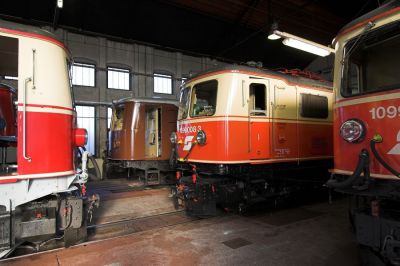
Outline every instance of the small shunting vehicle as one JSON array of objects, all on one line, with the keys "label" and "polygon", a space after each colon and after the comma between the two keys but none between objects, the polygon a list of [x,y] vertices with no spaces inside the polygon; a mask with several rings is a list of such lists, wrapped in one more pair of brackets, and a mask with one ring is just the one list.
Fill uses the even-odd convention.
[{"label": "small shunting vehicle", "polygon": [[[161,176],[161,172],[167,172],[172,170],[169,162],[171,155],[171,144],[169,138],[171,134],[175,129],[178,109],[178,101],[155,98],[128,98],[119,100],[113,103],[111,127],[109,134],[108,148],[106,164],[106,172],[109,173],[111,168],[115,167],[128,169],[128,174],[133,170],[134,174],[142,174],[145,186],[150,183],[162,183]],[[156,177],[156,182],[153,177]]]},{"label": "small shunting vehicle", "polygon": [[351,22],[340,31],[334,41],[336,53],[334,75],[335,102],[334,107],[334,168],[332,172],[332,178],[326,183],[330,187],[353,196],[354,200],[350,206],[350,218],[358,243],[365,249],[371,250],[386,263],[399,265],[400,261],[400,77],[399,73],[400,51],[400,1],[389,1],[377,9]]},{"label": "small shunting vehicle", "polygon": [[[87,134],[85,129],[76,128],[76,119],[71,92],[69,70],[70,57],[67,48],[53,34],[38,28],[0,20],[0,75],[18,77],[18,85],[14,88],[4,84],[0,84],[0,146],[1,150],[0,183],[0,257],[5,257],[21,245],[39,251],[42,246],[54,240],[63,238],[65,245],[71,245],[85,239],[88,212],[93,207],[85,194],[87,177],[86,163],[88,155],[87,151],[82,154],[82,163],[76,161],[76,147],[85,145]],[[81,164],[81,169],[77,169],[77,164]]]},{"label": "small shunting vehicle", "polygon": [[239,65],[230,65],[222,68],[207,71],[190,78],[182,88],[180,98],[177,127],[177,131],[171,135],[171,141],[176,145],[177,171],[176,175],[177,183],[173,192],[178,204],[184,204],[188,213],[195,215],[215,215],[217,204],[224,208],[244,210],[253,203],[285,197],[305,186],[321,185],[328,179],[327,172],[332,163],[332,108],[333,92],[330,82],[308,78],[313,76],[300,71],[275,71]]}]

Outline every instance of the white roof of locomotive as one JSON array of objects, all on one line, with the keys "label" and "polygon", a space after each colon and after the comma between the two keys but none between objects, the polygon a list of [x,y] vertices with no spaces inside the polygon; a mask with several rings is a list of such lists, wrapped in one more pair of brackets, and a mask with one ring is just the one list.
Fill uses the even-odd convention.
[{"label": "white roof of locomotive", "polygon": [[178,106],[178,102],[177,100],[161,98],[152,97],[152,98],[137,97],[131,98],[133,97],[127,97],[129,98],[118,99],[120,100],[113,101],[113,105],[119,104],[127,102],[143,103],[147,103],[166,104],[171,104],[177,106]]}]

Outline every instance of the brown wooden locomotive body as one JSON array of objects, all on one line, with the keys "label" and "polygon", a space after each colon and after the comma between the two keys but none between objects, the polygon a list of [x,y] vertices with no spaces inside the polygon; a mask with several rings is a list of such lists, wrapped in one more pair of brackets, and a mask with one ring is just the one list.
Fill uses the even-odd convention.
[{"label": "brown wooden locomotive body", "polygon": [[170,134],[176,129],[177,110],[178,112],[177,102],[158,99],[150,99],[131,98],[119,100],[113,104],[113,111],[108,147],[108,158],[107,162],[111,165],[127,168],[139,169],[145,171],[145,179],[147,180],[148,171],[155,171],[159,176],[159,171],[169,170],[169,159],[171,155],[171,144],[169,138]]}]

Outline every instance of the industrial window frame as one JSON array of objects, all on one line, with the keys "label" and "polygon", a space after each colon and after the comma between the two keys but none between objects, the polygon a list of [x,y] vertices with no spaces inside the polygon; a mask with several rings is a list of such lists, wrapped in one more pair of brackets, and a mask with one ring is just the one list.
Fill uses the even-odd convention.
[{"label": "industrial window frame", "polygon": [[[117,90],[130,91],[131,89],[131,72],[129,68],[119,67],[109,65],[108,67],[107,65],[107,89],[113,89]],[[110,73],[118,73],[117,76],[118,74],[117,80],[118,78],[118,86],[110,86],[110,80],[112,80],[110,77]],[[121,73],[124,77],[125,75],[123,74],[126,74],[128,78],[127,84],[127,88],[123,86],[121,87],[119,87],[120,83],[120,77]]]},{"label": "industrial window frame", "polygon": [[[173,95],[173,77],[171,74],[159,73],[154,73],[153,76],[153,92],[157,94]],[[162,88],[158,88],[157,84],[161,84],[158,82],[157,82],[158,80],[163,81],[168,81],[169,83],[167,88],[167,92],[163,91],[166,89]]]},{"label": "industrial window frame", "polygon": [[[72,79],[72,85],[76,86],[89,87],[96,87],[96,65],[92,63],[74,62],[72,65],[71,69]],[[83,78],[84,74],[83,72],[86,68],[87,71],[88,69],[94,71],[92,76],[90,73],[91,71],[89,73],[89,82],[83,82]],[[76,74],[78,69],[76,69],[81,67],[82,71],[81,75],[82,77],[79,83]]]},{"label": "industrial window frame", "polygon": [[[77,123],[78,127],[87,129],[88,135],[88,145],[85,145],[85,148],[94,155],[96,155],[96,149],[97,143],[96,139],[97,131],[96,126],[97,128],[96,113],[96,107],[92,105],[76,105],[75,108],[76,108],[77,118]],[[89,116],[88,117],[84,116],[78,116],[80,115],[79,110],[80,107],[86,107],[93,108],[93,117]],[[82,120],[79,119],[88,119],[93,120],[89,122],[94,124],[93,125],[93,132],[91,135],[91,129],[86,127],[82,121]],[[88,148],[90,141],[91,136],[93,140],[92,144]]]}]

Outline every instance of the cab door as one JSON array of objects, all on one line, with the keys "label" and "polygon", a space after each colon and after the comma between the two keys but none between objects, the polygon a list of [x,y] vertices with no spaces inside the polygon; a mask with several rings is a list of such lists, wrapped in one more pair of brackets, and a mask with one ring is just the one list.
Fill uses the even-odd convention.
[{"label": "cab door", "polygon": [[269,109],[267,104],[269,95],[268,90],[269,87],[268,80],[254,79],[256,80],[250,80],[249,89],[249,99],[248,103],[249,109],[249,143],[250,159],[268,159],[270,156],[270,131],[269,114],[268,116]]},{"label": "cab door", "polygon": [[288,86],[285,84],[274,84],[274,95],[271,102],[272,124],[272,152],[274,158],[298,158],[298,125],[297,108],[298,104],[297,93],[297,86]]},{"label": "cab door", "polygon": [[160,153],[160,146],[161,142],[160,135],[160,129],[159,125],[160,119],[160,112],[159,108],[151,108],[146,111],[146,124],[145,147],[145,153],[146,157],[152,157],[150,158],[159,157]]}]

